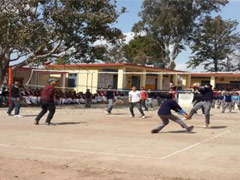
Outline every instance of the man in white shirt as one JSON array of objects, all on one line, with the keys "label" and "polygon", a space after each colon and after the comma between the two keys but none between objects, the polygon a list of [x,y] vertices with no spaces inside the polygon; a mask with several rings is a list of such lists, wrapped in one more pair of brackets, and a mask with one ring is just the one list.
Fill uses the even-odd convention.
[{"label": "man in white shirt", "polygon": [[136,90],[136,87],[132,87],[132,89],[129,93],[129,99],[130,107],[131,117],[132,117],[136,116],[134,115],[134,111],[133,110],[135,106],[137,107],[142,116],[142,118],[145,118],[145,116],[141,106],[141,97],[140,92]]}]

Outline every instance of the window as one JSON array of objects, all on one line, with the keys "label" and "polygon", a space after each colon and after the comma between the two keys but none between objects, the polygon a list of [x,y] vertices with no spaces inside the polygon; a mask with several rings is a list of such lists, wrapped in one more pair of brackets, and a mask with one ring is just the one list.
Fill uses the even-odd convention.
[{"label": "window", "polygon": [[69,74],[68,81],[68,87],[76,87],[77,75],[78,74]]}]

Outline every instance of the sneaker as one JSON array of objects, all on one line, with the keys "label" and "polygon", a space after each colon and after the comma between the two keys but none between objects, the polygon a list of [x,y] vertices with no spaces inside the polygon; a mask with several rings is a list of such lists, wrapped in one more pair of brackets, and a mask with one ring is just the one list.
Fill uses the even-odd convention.
[{"label": "sneaker", "polygon": [[204,128],[208,128],[209,126],[209,124],[205,124],[204,127]]},{"label": "sneaker", "polygon": [[37,120],[35,120],[34,124],[37,125],[39,125],[39,121]]},{"label": "sneaker", "polygon": [[132,115],[128,116],[131,118],[134,118],[134,116]]},{"label": "sneaker", "polygon": [[160,131],[158,129],[154,129],[150,131],[152,132],[150,133],[154,133],[152,134],[157,133]]},{"label": "sneaker", "polygon": [[55,126],[55,124],[46,122],[45,121],[44,125],[49,126]]},{"label": "sneaker", "polygon": [[143,116],[140,118],[144,119],[147,117]]},{"label": "sneaker", "polygon": [[105,114],[107,115],[111,114],[107,111],[105,111]]},{"label": "sneaker", "polygon": [[192,131],[194,127],[195,126],[191,126],[187,128],[188,133],[189,132],[193,132]]},{"label": "sneaker", "polygon": [[9,116],[13,116],[14,115],[8,113],[5,115]]},{"label": "sneaker", "polygon": [[19,118],[23,116],[20,115],[15,115],[15,117]]}]

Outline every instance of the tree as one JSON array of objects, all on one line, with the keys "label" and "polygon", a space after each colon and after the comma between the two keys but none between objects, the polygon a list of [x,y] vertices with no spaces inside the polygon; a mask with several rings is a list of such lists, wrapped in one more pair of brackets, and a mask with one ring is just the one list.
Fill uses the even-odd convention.
[{"label": "tree", "polygon": [[185,43],[189,41],[188,37],[190,33],[192,33],[193,29],[197,27],[197,23],[199,18],[204,16],[214,11],[219,11],[221,6],[229,2],[226,0],[173,0],[144,0],[142,6],[142,10],[139,15],[141,18],[141,20],[133,26],[133,31],[139,33],[147,33],[145,34],[156,41],[156,45],[160,47],[162,50],[158,52],[160,54],[156,60],[160,62],[162,61],[166,64],[171,68],[175,68],[174,61],[178,55],[185,47]]},{"label": "tree", "polygon": [[0,82],[1,84],[6,73],[10,62],[22,62],[17,65],[40,64],[46,61],[54,61],[60,58],[59,63],[68,57],[72,62],[84,62],[89,63],[93,61],[94,51],[93,43],[97,40],[103,39],[110,42],[116,41],[122,34],[120,30],[111,26],[115,23],[119,15],[125,11],[124,7],[120,13],[116,9],[116,0],[96,0],[92,1],[86,0],[30,0],[0,0],[0,65],[1,69],[0,74]]},{"label": "tree", "polygon": [[240,51],[238,47],[236,50],[227,56],[226,60],[226,64],[225,71],[240,71]]},{"label": "tree", "polygon": [[230,60],[228,56],[233,53],[236,49],[236,47],[240,45],[240,33],[235,32],[238,22],[229,20],[224,20],[219,16],[213,18],[208,16],[201,21],[198,29],[193,32],[192,37],[192,41],[191,48],[194,55],[190,57],[190,61],[188,63],[188,67],[192,67],[195,68],[199,66],[199,65],[203,65],[207,71],[212,71],[216,72],[221,71],[228,71],[232,69]]},{"label": "tree", "polygon": [[128,44],[123,46],[122,49],[123,53],[126,58],[126,61],[129,63],[146,65],[144,64],[154,64],[155,66],[159,66],[160,63],[163,63],[163,61],[161,61],[161,57],[159,57],[163,54],[161,53],[162,49],[158,46],[156,41],[150,37],[146,36],[135,36]]}]

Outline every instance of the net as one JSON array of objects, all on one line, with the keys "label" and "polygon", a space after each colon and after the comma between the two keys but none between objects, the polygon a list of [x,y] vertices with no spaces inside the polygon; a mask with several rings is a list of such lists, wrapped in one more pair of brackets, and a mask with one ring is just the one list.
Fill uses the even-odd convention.
[{"label": "net", "polygon": [[106,90],[110,84],[115,90],[121,91],[126,94],[134,85],[138,90],[141,87],[148,89],[155,93],[168,92],[170,87],[171,83],[174,84],[181,93],[190,92],[190,89],[186,88],[191,85],[186,76],[190,74],[186,72],[130,72],[108,71],[100,72],[96,70],[59,70],[47,70],[33,69],[26,84],[26,86],[34,88],[40,88],[46,85],[49,78],[55,78],[59,80],[57,84],[56,88],[63,90],[63,91],[70,90],[78,92],[84,92],[88,89],[93,93],[102,90]]}]

